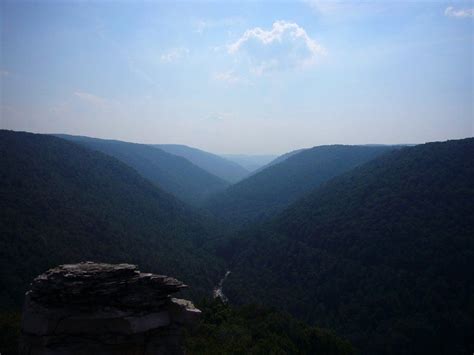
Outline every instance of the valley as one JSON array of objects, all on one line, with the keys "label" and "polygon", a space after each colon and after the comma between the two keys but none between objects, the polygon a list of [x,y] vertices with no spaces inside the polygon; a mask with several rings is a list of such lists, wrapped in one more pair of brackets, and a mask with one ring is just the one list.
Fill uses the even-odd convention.
[{"label": "valley", "polygon": [[[20,309],[24,292],[34,276],[60,263],[82,261],[131,262],[145,269],[178,277],[191,287],[184,294],[196,301],[213,298],[234,308],[254,304],[287,312],[309,324],[333,330],[365,354],[396,353],[402,336],[405,354],[430,349],[430,353],[446,353],[445,343],[453,353],[461,353],[473,345],[468,332],[473,326],[469,299],[473,292],[474,247],[473,240],[474,142],[473,138],[406,147],[324,146],[299,151],[228,187],[223,184],[212,194],[204,183],[199,185],[211,196],[200,204],[189,195],[182,199],[173,186],[160,181],[163,175],[149,173],[154,166],[162,165],[157,148],[116,141],[103,141],[85,137],[55,136],[8,131],[0,131],[1,175],[1,302],[3,311]],[[192,191],[186,180],[191,171],[199,171],[200,176],[213,176],[182,158],[170,156],[167,160],[175,170],[168,170],[170,174],[182,174],[180,191]],[[232,317],[240,317],[236,309],[231,311]],[[216,177],[206,181],[221,181]]]},{"label": "valley", "polygon": [[0,2],[0,355],[474,355],[474,1],[444,0],[429,1],[285,0],[218,1],[210,0],[4,0]]}]

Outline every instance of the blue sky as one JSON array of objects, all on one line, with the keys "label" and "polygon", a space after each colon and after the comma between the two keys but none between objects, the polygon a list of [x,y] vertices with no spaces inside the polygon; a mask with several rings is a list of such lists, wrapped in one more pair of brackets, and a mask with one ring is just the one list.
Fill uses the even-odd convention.
[{"label": "blue sky", "polygon": [[226,1],[84,2],[1,2],[0,123],[2,128],[45,133],[66,133],[147,143],[181,143],[220,153],[281,153],[299,148],[324,144],[415,143],[473,136],[474,106],[474,2],[410,1],[310,1],[264,1],[230,2]]}]

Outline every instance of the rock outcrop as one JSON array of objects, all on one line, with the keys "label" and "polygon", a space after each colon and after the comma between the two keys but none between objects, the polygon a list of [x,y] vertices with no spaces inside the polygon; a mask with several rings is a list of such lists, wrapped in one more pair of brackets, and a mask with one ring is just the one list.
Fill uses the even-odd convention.
[{"label": "rock outcrop", "polygon": [[83,263],[58,266],[37,277],[33,282],[26,296],[22,322],[20,348],[20,354],[70,354],[74,355],[87,354],[182,354],[183,327],[193,323],[198,319],[200,312],[190,301],[172,298],[172,294],[187,286],[172,277],[140,272],[135,265],[125,264],[108,264],[85,262]]}]

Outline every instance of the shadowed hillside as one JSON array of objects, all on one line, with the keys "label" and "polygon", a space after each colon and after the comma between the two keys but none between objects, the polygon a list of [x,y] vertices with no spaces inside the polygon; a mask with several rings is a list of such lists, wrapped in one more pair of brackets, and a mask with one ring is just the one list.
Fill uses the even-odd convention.
[{"label": "shadowed hillside", "polygon": [[351,146],[333,145],[331,146],[321,146],[304,150],[288,158],[277,164],[271,166],[228,188],[224,191],[210,198],[206,203],[206,207],[216,215],[235,225],[240,225],[272,216],[279,212],[296,200],[328,180],[393,149],[388,147]]},{"label": "shadowed hillside", "polygon": [[228,184],[227,182],[193,164],[189,161],[185,159],[148,145],[124,142],[120,141],[99,139],[79,136],[57,135],[60,137],[82,145],[91,149],[99,151],[116,158],[133,168],[140,174],[159,187],[188,203],[194,204],[198,204],[205,198],[214,193],[224,189]]},{"label": "shadowed hillside", "polygon": [[210,295],[215,281],[221,273],[219,261],[203,251],[202,245],[213,235],[214,229],[209,222],[169,194],[156,187],[130,168],[114,158],[53,136],[14,132],[1,130],[0,135],[0,231],[0,308],[11,309],[20,306],[25,291],[34,276],[57,264],[88,260],[96,261],[137,263],[145,269],[162,273],[175,275],[191,286],[191,292],[199,296]]},{"label": "shadowed hillside", "polygon": [[234,266],[223,290],[230,299],[239,302],[263,300],[268,304],[284,308],[302,318],[336,330],[340,334],[347,337],[366,354],[466,354],[471,352],[474,346],[472,335],[474,312],[474,234],[474,138],[442,143],[431,143],[391,152],[328,182],[308,196],[291,206],[270,223],[247,233],[245,238],[235,240],[229,251],[234,251]]},{"label": "shadowed hillside", "polygon": [[304,354],[345,355],[355,354],[352,345],[332,332],[327,330],[309,326],[284,312],[255,305],[248,305],[241,307],[235,307],[223,304],[219,301],[202,303],[198,306],[203,312],[200,321],[188,334],[186,340],[187,353],[194,355],[236,354]]},{"label": "shadowed hillside", "polygon": [[299,149],[291,151],[287,153],[281,155],[276,158],[260,168],[253,172],[253,174],[255,174],[263,170],[272,166],[280,163],[286,160],[292,156],[297,154],[300,153],[305,150],[304,147],[303,149]]},{"label": "shadowed hillside", "polygon": [[158,144],[152,146],[159,148],[164,151],[184,158],[203,169],[216,176],[230,183],[234,183],[241,180],[249,174],[249,171],[238,164],[232,161],[211,153],[184,145],[170,144]]}]

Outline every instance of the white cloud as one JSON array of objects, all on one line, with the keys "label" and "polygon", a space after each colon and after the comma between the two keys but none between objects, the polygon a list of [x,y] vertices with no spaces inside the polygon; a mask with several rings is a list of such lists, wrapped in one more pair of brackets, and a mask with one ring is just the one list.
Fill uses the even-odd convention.
[{"label": "white cloud", "polygon": [[161,61],[167,63],[175,62],[176,61],[184,57],[189,54],[190,50],[184,47],[175,47],[177,48],[172,48],[167,52],[162,54],[161,57]]},{"label": "white cloud", "polygon": [[[245,31],[243,35],[233,43],[227,46],[227,50],[229,54],[234,55],[246,49],[252,63],[251,73],[261,75],[268,69],[274,69],[284,67],[307,67],[315,64],[318,58],[326,54],[326,49],[309,36],[305,30],[297,24],[285,21],[275,21],[270,30],[265,30],[259,27],[256,27]],[[258,46],[263,47],[265,51],[258,50]]]},{"label": "white cloud", "polygon": [[462,18],[470,17],[474,17],[474,8],[458,9],[453,8],[455,7],[450,6],[445,9],[445,10],[444,14],[449,17]]},{"label": "white cloud", "polygon": [[10,72],[5,70],[0,70],[0,77],[6,77],[10,75]]},{"label": "white cloud", "polygon": [[224,82],[228,84],[237,84],[246,83],[246,80],[242,78],[235,74],[233,70],[229,70],[229,71],[215,73],[213,77],[214,79],[215,80]]},{"label": "white cloud", "polygon": [[299,39],[303,40],[310,51],[314,55],[323,54],[325,51],[318,43],[309,37],[304,29],[296,24],[283,21],[274,22],[270,31],[266,31],[258,27],[246,31],[241,38],[240,38],[234,43],[228,46],[228,53],[236,53],[243,45],[246,42],[253,38],[258,40],[266,45],[276,42],[281,42],[285,33],[289,34],[291,39],[295,40]]}]

